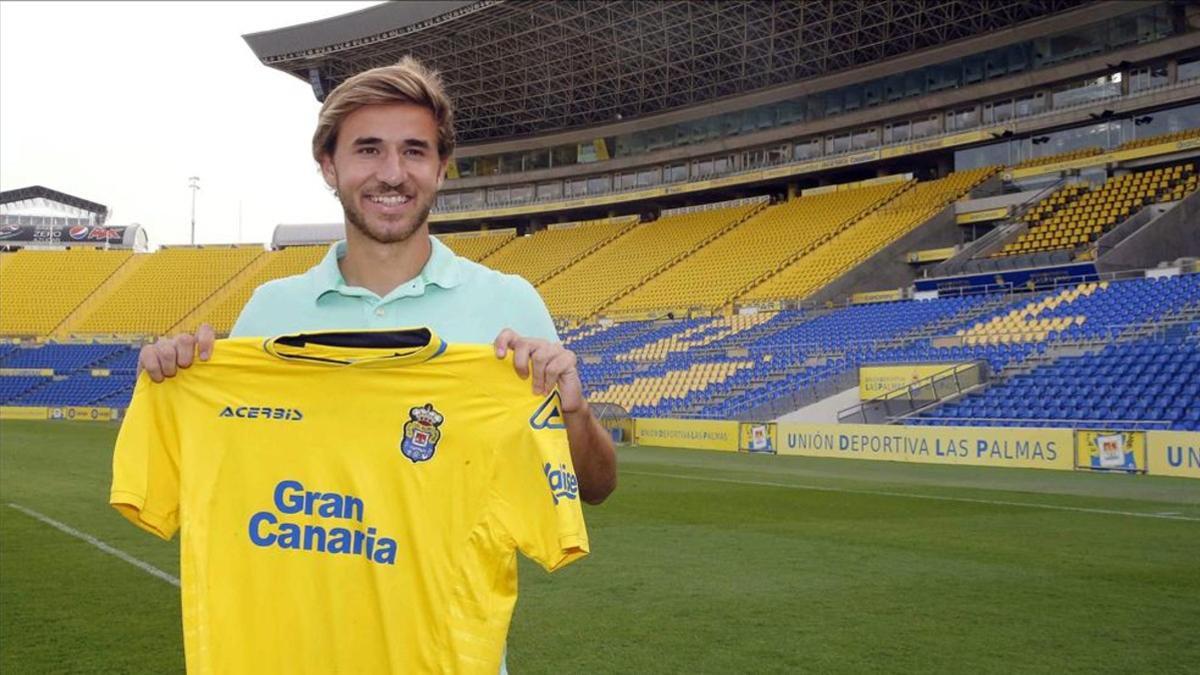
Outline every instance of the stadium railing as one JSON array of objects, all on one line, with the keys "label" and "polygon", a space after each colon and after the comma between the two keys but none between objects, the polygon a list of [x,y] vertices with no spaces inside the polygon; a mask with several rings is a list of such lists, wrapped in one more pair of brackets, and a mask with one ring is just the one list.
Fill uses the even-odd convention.
[{"label": "stadium railing", "polygon": [[987,361],[977,360],[970,363],[954,365],[940,372],[885,393],[875,399],[864,401],[838,412],[838,423],[867,423],[872,424],[889,422],[929,408],[948,398],[960,395],[970,389],[988,383],[990,373]]}]

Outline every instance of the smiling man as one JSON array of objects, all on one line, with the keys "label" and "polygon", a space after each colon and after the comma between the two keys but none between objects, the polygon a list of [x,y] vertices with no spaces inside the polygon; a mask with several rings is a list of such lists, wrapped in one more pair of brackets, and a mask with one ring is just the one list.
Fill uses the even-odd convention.
[{"label": "smiling man", "polygon": [[[345,210],[346,240],[333,245],[324,260],[304,274],[268,282],[256,290],[232,329],[231,336],[265,336],[305,331],[429,326],[449,342],[493,343],[499,359],[511,352],[517,373],[530,379],[534,393],[546,393],[558,387],[582,500],[600,504],[616,487],[616,456],[609,436],[591,413],[583,394],[574,354],[559,344],[551,317],[536,290],[524,278],[500,273],[458,256],[429,233],[428,218],[455,146],[452,104],[437,75],[409,56],[398,63],[366,71],[346,80],[328,96],[321,109],[312,142],[312,156]],[[206,324],[196,334],[165,338],[143,348],[138,363],[156,383],[191,365],[198,354],[205,361],[213,350],[214,332]]]},{"label": "smiling man", "polygon": [[[511,353],[517,374],[530,378],[534,394],[547,394],[557,386],[577,481],[570,486],[586,503],[599,504],[616,488],[616,458],[611,439],[592,414],[584,397],[574,354],[560,344],[545,303],[525,278],[500,273],[458,256],[429,233],[428,218],[454,149],[453,110],[439,77],[409,56],[395,65],[371,69],[345,81],[323,102],[311,150],[326,182],[343,206],[347,239],[333,245],[322,262],[303,274],[269,282],[257,289],[236,322],[230,336],[268,336],[300,332],[428,326],[448,342],[493,343],[498,359]],[[198,350],[200,360],[209,359],[215,344],[212,327],[205,325],[196,334],[165,338],[143,348],[138,363],[155,383],[191,366]]]}]

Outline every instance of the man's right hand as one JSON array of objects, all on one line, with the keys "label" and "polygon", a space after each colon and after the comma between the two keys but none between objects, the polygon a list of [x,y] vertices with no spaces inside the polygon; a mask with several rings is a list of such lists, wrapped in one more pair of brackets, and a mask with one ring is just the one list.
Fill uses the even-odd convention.
[{"label": "man's right hand", "polygon": [[211,325],[206,323],[200,325],[195,335],[184,334],[169,338],[161,338],[154,343],[143,346],[139,354],[138,365],[139,375],[142,370],[146,371],[152,381],[157,383],[174,376],[179,368],[191,367],[198,349],[200,361],[207,361],[211,356],[215,340],[215,334]]}]

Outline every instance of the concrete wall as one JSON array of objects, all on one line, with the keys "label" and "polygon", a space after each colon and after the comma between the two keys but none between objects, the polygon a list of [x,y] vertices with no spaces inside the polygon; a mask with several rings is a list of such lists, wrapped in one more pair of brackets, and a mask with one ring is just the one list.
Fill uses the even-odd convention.
[{"label": "concrete wall", "polygon": [[959,201],[955,205],[956,214],[961,214],[1006,207],[1023,204],[1042,192],[1036,189],[1027,191]]},{"label": "concrete wall", "polygon": [[1102,238],[1097,268],[1101,273],[1124,270],[1152,268],[1165,261],[1173,261],[1182,257],[1200,256],[1200,191],[1196,191],[1184,198],[1174,207],[1122,239],[1107,251]]},{"label": "concrete wall", "polygon": [[949,205],[924,224],[905,235],[824,288],[808,300],[819,303],[840,298],[854,293],[895,289],[909,286],[917,276],[915,270],[907,261],[907,253],[916,250],[954,246],[959,243],[959,227],[956,222],[953,205]]},{"label": "concrete wall", "polygon": [[855,386],[780,417],[775,421],[782,422],[838,423],[838,412],[859,403],[859,387]]}]

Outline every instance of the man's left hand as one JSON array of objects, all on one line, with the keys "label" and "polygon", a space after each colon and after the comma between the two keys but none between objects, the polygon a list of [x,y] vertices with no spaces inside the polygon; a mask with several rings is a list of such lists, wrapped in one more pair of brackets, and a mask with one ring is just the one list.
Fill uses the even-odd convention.
[{"label": "man's left hand", "polygon": [[504,358],[511,350],[516,371],[523,379],[532,376],[533,394],[546,395],[557,386],[564,414],[574,413],[585,406],[575,353],[559,344],[542,339],[522,337],[511,329],[505,328],[494,341],[497,358]]}]

